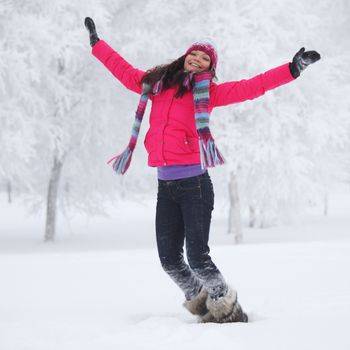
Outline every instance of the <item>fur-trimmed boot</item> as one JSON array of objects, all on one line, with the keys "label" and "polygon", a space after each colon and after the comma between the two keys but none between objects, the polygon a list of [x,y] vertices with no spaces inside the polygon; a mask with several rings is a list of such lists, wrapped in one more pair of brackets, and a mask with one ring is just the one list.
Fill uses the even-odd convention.
[{"label": "fur-trimmed boot", "polygon": [[237,292],[233,289],[229,288],[226,295],[215,300],[209,297],[207,299],[206,305],[209,312],[208,317],[209,320],[206,320],[205,317],[202,318],[203,322],[230,323],[231,322],[248,322],[248,317],[243,311],[237,299]]},{"label": "fur-trimmed boot", "polygon": [[208,313],[208,310],[206,304],[208,296],[208,292],[207,291],[203,286],[200,292],[197,296],[190,300],[186,300],[183,304],[183,305],[188,311],[194,315],[200,316],[200,317]]}]

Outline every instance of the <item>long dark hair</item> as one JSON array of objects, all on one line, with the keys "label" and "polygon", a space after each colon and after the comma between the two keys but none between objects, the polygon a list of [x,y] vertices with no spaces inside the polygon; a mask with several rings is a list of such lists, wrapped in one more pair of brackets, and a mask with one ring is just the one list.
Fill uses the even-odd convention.
[{"label": "long dark hair", "polygon": [[[187,85],[183,83],[187,77],[189,73],[184,70],[184,64],[187,54],[183,55],[169,64],[160,65],[148,70],[141,80],[141,84],[146,83],[151,86],[151,92],[155,84],[161,80],[162,82],[162,90],[165,90],[177,85],[178,89],[175,95],[176,98],[181,97],[192,87]],[[215,78],[215,71],[211,69],[212,77]]]}]

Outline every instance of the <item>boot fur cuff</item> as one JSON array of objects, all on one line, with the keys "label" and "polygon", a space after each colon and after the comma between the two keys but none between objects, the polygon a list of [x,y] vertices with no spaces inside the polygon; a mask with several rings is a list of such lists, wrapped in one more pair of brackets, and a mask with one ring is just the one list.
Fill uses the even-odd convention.
[{"label": "boot fur cuff", "polygon": [[208,295],[208,294],[205,288],[203,287],[200,292],[197,296],[190,300],[186,300],[183,304],[183,305],[188,311],[194,315],[198,315],[201,316],[207,313],[208,311],[207,307],[206,306],[206,302]]},{"label": "boot fur cuff", "polygon": [[208,309],[215,319],[219,320],[224,318],[232,314],[237,303],[237,294],[236,290],[229,288],[227,293],[225,296],[218,298],[220,299],[214,300],[208,296],[207,301],[207,307]]}]

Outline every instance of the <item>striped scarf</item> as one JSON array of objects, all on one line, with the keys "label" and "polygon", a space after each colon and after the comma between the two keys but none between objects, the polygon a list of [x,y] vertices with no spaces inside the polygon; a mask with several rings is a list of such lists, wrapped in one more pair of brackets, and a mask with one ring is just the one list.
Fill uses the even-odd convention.
[{"label": "striped scarf", "polygon": [[[194,104],[196,127],[199,139],[199,143],[200,157],[202,169],[223,164],[224,160],[221,154],[217,148],[209,128],[209,91],[211,76],[210,72],[195,73],[197,74],[190,73],[184,82],[185,86],[189,87],[193,85],[193,92]],[[112,165],[115,172],[123,175],[127,170],[131,161],[133,152],[135,148],[144,114],[147,104],[150,92],[150,85],[143,84],[142,92],[136,112],[130,140],[126,149],[120,154],[109,160],[108,164],[113,163]],[[161,92],[162,82],[158,81],[154,86],[152,92],[155,96]]]}]

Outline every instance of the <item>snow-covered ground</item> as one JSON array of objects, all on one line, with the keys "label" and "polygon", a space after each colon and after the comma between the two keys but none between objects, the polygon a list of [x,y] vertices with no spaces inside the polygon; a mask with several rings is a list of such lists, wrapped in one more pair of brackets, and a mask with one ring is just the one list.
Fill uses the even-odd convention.
[{"label": "snow-covered ground", "polygon": [[194,318],[182,307],[183,297],[180,291],[160,268],[155,247],[153,201],[140,204],[124,202],[116,206],[111,218],[76,219],[60,221],[58,237],[54,244],[41,243],[43,220],[42,215],[28,216],[20,204],[15,203],[10,206],[1,197],[0,239],[0,350],[63,350],[192,349],[221,349],[318,350],[327,349],[350,350],[349,328],[350,322],[350,196],[348,191],[330,197],[330,215],[323,218],[321,208],[317,208],[292,225],[261,230],[245,230],[245,243],[237,246],[230,244],[231,237],[225,234],[225,213],[218,203],[214,216],[212,230],[212,257],[230,283],[239,290],[239,298],[251,321],[247,324],[197,324]]}]

